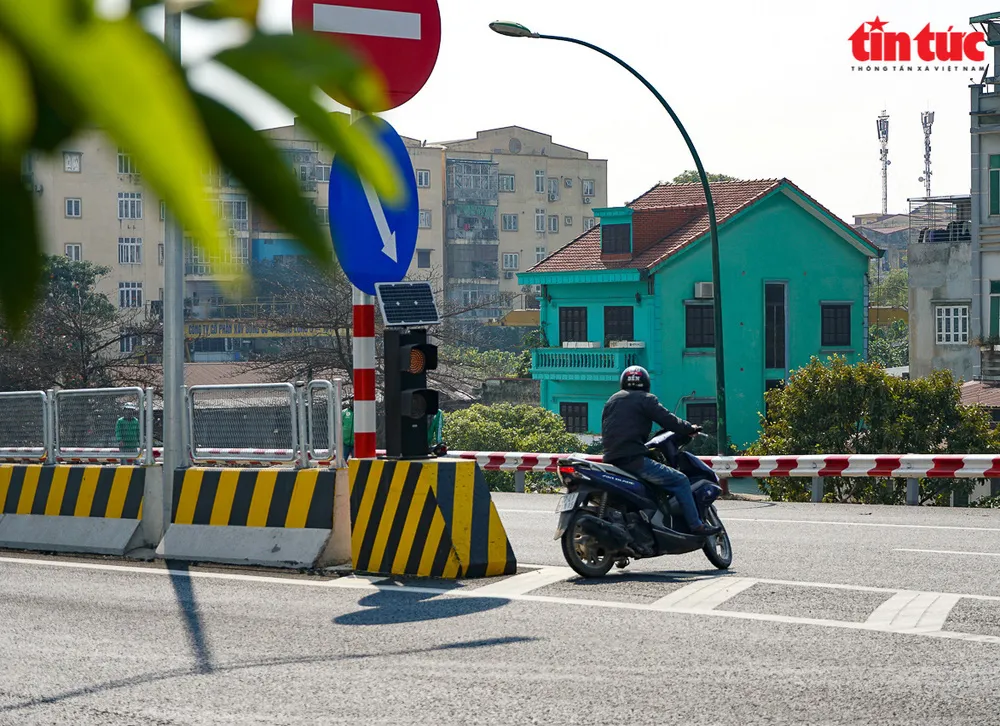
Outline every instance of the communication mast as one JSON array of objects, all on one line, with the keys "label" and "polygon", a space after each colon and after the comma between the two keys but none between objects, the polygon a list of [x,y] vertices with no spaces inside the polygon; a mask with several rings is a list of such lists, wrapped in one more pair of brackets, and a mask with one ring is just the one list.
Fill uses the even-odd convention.
[{"label": "communication mast", "polygon": [[878,137],[880,142],[880,151],[882,182],[882,214],[887,215],[887,169],[891,162],[888,159],[888,140],[889,118],[884,109],[877,120]]},{"label": "communication mast", "polygon": [[921,119],[924,135],[924,146],[925,150],[924,157],[924,175],[917,179],[925,184],[925,196],[930,199],[931,193],[931,142],[930,142],[932,127],[934,120],[934,112],[921,112]]}]

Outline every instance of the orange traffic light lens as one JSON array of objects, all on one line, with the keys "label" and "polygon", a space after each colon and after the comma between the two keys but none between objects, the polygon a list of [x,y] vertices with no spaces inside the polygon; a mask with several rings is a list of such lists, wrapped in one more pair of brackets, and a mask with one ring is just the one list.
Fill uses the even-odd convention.
[{"label": "orange traffic light lens", "polygon": [[423,352],[418,349],[411,349],[410,354],[409,369],[409,373],[414,374],[418,374],[424,370],[426,362],[426,358]]}]

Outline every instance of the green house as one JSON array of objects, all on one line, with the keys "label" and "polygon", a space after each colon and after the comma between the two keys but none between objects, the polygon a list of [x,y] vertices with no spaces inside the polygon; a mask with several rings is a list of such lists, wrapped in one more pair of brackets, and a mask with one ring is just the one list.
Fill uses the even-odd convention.
[{"label": "green house", "polygon": [[[520,284],[540,286],[540,323],[547,346],[532,351],[532,376],[540,381],[542,405],[563,417],[572,432],[600,434],[603,403],[617,389],[620,371],[634,363],[650,369],[654,392],[666,407],[692,422],[713,425],[716,414],[712,269],[706,205],[700,184],[657,185],[623,208],[594,209],[599,224],[518,276]],[[729,437],[739,447],[757,439],[764,391],[783,382],[793,369],[807,364],[811,356],[845,355],[851,363],[867,359],[868,266],[878,249],[790,181],[783,179],[712,184],[719,235]]]}]

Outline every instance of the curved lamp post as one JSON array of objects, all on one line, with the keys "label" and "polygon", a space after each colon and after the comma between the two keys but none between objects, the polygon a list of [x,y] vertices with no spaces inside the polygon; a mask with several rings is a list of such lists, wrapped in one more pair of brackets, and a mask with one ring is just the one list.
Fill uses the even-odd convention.
[{"label": "curved lamp post", "polygon": [[541,34],[533,32],[523,25],[514,22],[496,21],[489,25],[493,31],[505,36],[520,38],[534,38],[563,41],[587,47],[613,60],[632,74],[653,94],[670,116],[683,138],[694,160],[705,195],[709,220],[712,257],[714,311],[714,331],[717,389],[717,431],[718,451],[720,455],[728,454],[727,443],[725,381],[720,277],[719,248],[715,210],[708,180],[699,156],[688,134],[673,110],[659,92],[643,76],[617,56],[591,43],[574,38]]}]

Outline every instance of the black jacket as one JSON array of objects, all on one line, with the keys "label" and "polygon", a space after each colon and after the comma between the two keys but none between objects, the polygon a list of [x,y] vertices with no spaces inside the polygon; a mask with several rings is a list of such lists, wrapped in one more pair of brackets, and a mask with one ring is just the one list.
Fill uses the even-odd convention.
[{"label": "black jacket", "polygon": [[621,390],[610,397],[603,409],[602,420],[603,457],[605,462],[622,465],[647,454],[645,443],[651,438],[652,423],[656,423],[667,430],[687,435],[695,430],[693,424],[676,416],[661,405],[656,396],[646,392],[633,390]]}]

